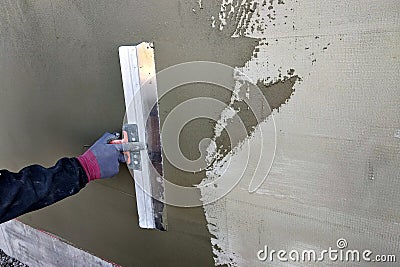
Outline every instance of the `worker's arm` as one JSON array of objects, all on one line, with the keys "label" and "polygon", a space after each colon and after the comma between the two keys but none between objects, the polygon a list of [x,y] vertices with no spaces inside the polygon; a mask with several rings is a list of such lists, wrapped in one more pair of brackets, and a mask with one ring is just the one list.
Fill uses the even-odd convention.
[{"label": "worker's arm", "polygon": [[108,144],[108,141],[116,138],[115,135],[106,133],[84,154],[76,158],[64,158],[59,160],[56,165],[50,168],[45,168],[38,165],[33,165],[25,168],[17,173],[13,173],[6,170],[0,170],[0,223],[7,221],[26,213],[32,211],[45,207],[74,194],[78,192],[89,182],[97,179],[111,177],[117,174],[119,170],[119,163],[124,161],[121,145]]}]

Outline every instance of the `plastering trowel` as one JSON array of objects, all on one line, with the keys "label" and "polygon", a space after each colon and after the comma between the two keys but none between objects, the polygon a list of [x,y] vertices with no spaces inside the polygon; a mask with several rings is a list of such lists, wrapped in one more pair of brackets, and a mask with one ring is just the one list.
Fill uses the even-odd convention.
[{"label": "plastering trowel", "polygon": [[120,46],[119,53],[121,70],[125,100],[126,114],[122,130],[123,136],[122,140],[116,140],[114,143],[118,142],[123,144],[126,161],[129,170],[135,181],[135,186],[137,207],[139,218],[139,225],[141,228],[156,229],[165,231],[167,227],[166,212],[166,208],[164,202],[164,189],[162,155],[161,144],[159,115],[158,110],[158,99],[156,75],[154,56],[154,48],[152,43],[143,42],[135,46]]}]

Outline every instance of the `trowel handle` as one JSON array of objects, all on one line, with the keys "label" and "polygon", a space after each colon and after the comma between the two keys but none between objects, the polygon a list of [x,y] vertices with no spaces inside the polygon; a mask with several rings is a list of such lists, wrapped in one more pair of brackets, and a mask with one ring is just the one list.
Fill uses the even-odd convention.
[{"label": "trowel handle", "polygon": [[114,140],[109,143],[112,144],[123,144],[123,152],[125,156],[126,162],[129,169],[141,170],[140,151],[146,149],[145,144],[140,142],[139,141],[137,126],[136,124],[124,124],[122,131],[123,136],[121,140]]},{"label": "trowel handle", "polygon": [[[122,134],[123,134],[123,138],[119,140],[114,140],[110,141],[110,144],[123,144],[128,142],[128,135],[126,131],[123,131]],[[124,151],[123,153],[125,157],[126,163],[129,166],[131,163],[131,156],[129,151]]]},{"label": "trowel handle", "polygon": [[122,134],[123,134],[123,138],[119,140],[120,139],[110,141],[110,144],[120,144],[127,143],[128,141],[128,133],[125,131],[123,131]]}]

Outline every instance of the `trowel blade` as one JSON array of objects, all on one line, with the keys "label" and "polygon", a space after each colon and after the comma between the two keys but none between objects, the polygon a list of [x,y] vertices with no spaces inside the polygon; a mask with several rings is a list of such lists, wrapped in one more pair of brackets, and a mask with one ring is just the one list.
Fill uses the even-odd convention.
[{"label": "trowel blade", "polygon": [[158,99],[156,75],[154,56],[154,48],[152,43],[143,42],[135,46],[120,46],[119,53],[125,100],[126,114],[124,124],[136,124],[138,131],[138,140],[134,142],[146,142],[146,148],[140,151],[140,157],[133,160],[140,160],[140,169],[129,169],[134,179],[139,219],[139,226],[142,228],[163,230],[167,230],[166,205],[164,199],[164,187],[161,138],[160,133],[160,124],[158,108]]}]

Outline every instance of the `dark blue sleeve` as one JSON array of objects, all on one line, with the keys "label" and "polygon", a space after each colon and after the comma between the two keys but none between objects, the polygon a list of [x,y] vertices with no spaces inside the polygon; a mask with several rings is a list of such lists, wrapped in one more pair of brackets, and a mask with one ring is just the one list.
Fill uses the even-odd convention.
[{"label": "dark blue sleeve", "polygon": [[74,194],[78,192],[87,184],[88,180],[86,175],[82,167],[76,158],[63,158],[58,161],[54,167],[47,168],[37,165],[30,166],[23,169],[18,173],[13,173],[6,170],[0,170],[0,223],[4,222],[17,217],[23,214],[45,207]]}]

